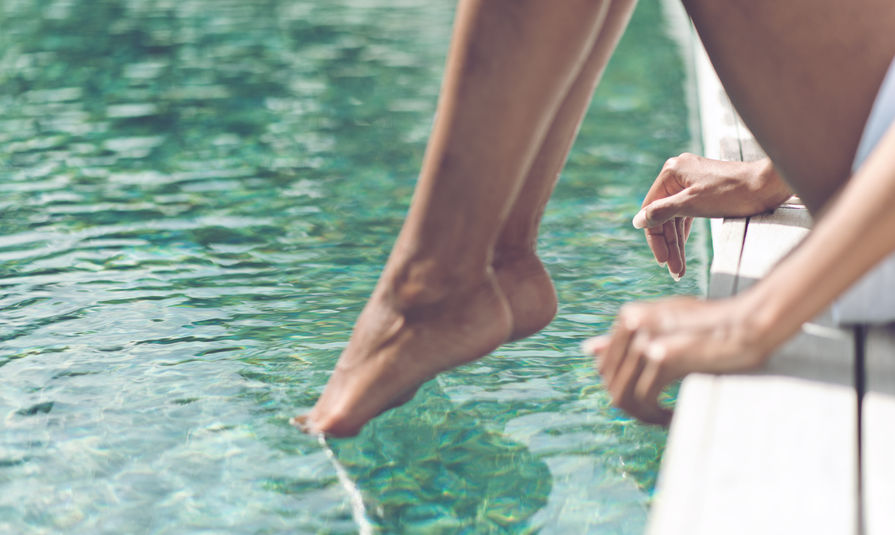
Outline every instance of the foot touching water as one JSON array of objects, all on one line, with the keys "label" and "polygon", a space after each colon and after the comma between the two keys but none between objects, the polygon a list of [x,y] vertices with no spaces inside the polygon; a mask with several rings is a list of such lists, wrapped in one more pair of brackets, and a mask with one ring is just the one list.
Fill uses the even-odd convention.
[{"label": "foot touching water", "polygon": [[347,347],[342,354],[322,395],[309,413],[292,419],[293,424],[310,432],[320,432],[335,436],[355,435],[372,418],[411,399],[420,385],[439,373],[483,357],[508,340],[527,336],[543,328],[556,314],[556,295],[549,277],[537,257],[533,257],[504,263],[477,283],[439,293],[434,299],[427,288],[425,300],[400,294],[382,283],[377,287],[359,318]]}]

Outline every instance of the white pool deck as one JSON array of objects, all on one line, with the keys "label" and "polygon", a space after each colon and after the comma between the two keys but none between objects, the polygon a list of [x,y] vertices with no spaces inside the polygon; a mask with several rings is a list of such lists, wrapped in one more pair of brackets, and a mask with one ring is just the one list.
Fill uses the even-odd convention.
[{"label": "white pool deck", "polygon": [[[648,535],[796,534],[885,535],[895,534],[895,326],[845,329],[833,327],[828,312],[803,327],[802,332],[774,355],[765,369],[755,373],[722,376],[692,375],[681,386],[648,529]],[[812,218],[796,198],[769,215],[712,221],[713,257],[708,297],[724,297],[741,291],[761,277],[809,231]],[[755,160],[764,155],[734,111],[702,49],[696,45],[695,64],[703,142],[706,156],[729,160]]]}]

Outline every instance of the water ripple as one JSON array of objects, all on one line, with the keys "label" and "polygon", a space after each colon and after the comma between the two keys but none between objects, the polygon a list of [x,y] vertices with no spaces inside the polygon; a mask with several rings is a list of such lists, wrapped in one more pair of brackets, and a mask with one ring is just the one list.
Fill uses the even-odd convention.
[{"label": "water ripple", "polygon": [[541,251],[563,301],[558,318],[543,333],[426,383],[412,402],[375,420],[357,439],[331,442],[337,471],[316,439],[297,433],[286,418],[309,408],[320,393],[374,284],[407,209],[433,116],[452,16],[453,2],[172,0],[8,0],[0,20],[0,276],[0,531],[13,533],[296,532],[358,533],[358,521],[376,532],[441,531],[640,533],[653,486],[664,433],[631,422],[611,407],[589,360],[577,353],[580,339],[608,327],[621,302],[696,288],[696,282],[673,283],[657,269],[628,221],[661,161],[687,147],[680,66],[672,48],[660,34],[657,3],[643,1],[598,94],[544,220]]}]

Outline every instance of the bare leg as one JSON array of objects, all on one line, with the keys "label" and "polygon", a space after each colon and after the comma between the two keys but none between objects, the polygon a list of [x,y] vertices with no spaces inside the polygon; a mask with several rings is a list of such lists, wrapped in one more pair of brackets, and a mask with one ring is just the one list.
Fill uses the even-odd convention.
[{"label": "bare leg", "polygon": [[850,175],[850,165],[873,100],[895,51],[895,5],[889,0],[862,0],[858,3],[838,0],[799,0],[783,2],[768,0],[745,2],[706,0],[683,0],[724,86],[742,117],[785,178],[813,212],[819,213]]},{"label": "bare leg", "polygon": [[437,116],[410,211],[382,275],[321,398],[301,424],[334,435],[352,435],[376,414],[409,398],[421,383],[442,371],[486,355],[509,337],[512,329],[511,311],[491,267],[495,243],[528,171],[564,98],[584,65],[606,17],[609,3],[590,0],[568,1],[560,5],[539,0],[464,0],[460,4]]},{"label": "bare leg", "polygon": [[563,101],[525,179],[523,186],[504,224],[496,244],[493,265],[500,287],[508,301],[513,319],[512,339],[524,338],[544,328],[556,315],[557,297],[549,276],[536,254],[536,246],[539,224],[547,203],[564,164],[594,91],[614,49],[624,30],[636,4],[635,0],[615,1],[610,7],[603,25],[584,66]]}]

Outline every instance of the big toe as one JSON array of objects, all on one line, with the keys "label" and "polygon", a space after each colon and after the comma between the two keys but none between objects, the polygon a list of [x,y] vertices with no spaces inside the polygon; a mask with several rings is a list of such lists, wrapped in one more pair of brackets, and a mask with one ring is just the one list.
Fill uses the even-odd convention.
[{"label": "big toe", "polygon": [[365,422],[345,414],[336,413],[330,414],[325,417],[315,417],[313,412],[296,416],[290,419],[290,423],[297,428],[302,431],[309,434],[324,434],[328,436],[341,438],[354,436],[358,434],[362,428]]}]

